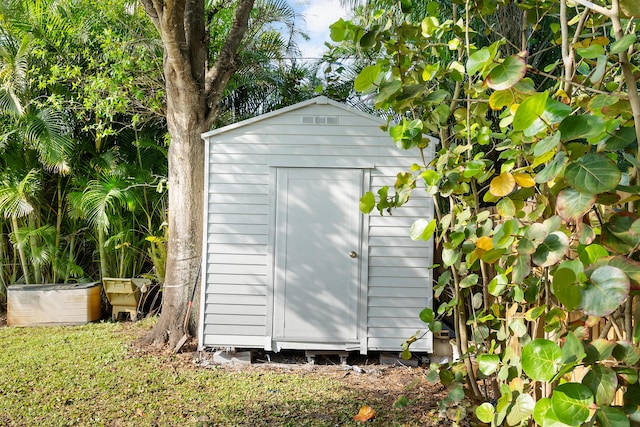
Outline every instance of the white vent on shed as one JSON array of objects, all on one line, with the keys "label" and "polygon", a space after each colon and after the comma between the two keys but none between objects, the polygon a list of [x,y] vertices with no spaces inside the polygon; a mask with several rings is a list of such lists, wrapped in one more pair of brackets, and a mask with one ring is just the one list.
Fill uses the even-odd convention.
[{"label": "white vent on shed", "polygon": [[302,124],[311,124],[332,125],[338,125],[339,121],[338,116],[302,116]]}]

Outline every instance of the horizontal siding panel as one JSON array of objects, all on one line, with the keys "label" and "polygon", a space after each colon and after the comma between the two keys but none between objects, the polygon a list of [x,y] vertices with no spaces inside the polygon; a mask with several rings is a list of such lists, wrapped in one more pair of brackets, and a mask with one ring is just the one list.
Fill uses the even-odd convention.
[{"label": "horizontal siding panel", "polygon": [[209,233],[207,241],[212,242],[234,244],[244,244],[263,245],[267,245],[267,235],[232,234],[217,234]]},{"label": "horizontal siding panel", "polygon": [[[266,214],[268,210],[268,206],[260,204],[224,204],[215,201],[211,202],[210,200],[208,208],[208,212],[212,214],[222,214],[226,215],[245,214]],[[213,196],[212,199],[216,199]]]},{"label": "horizontal siding panel", "polygon": [[228,224],[267,224],[268,215],[235,215],[213,214],[209,214],[208,219],[209,223]]},{"label": "horizontal siding panel", "polygon": [[217,184],[209,187],[209,195],[216,194],[268,194],[268,184]]},{"label": "horizontal siding panel", "polygon": [[397,298],[379,297],[375,297],[371,296],[368,300],[369,311],[373,307],[388,307],[409,308],[420,309],[420,311],[430,305],[430,297],[417,298],[395,297]]},{"label": "horizontal siding panel", "polygon": [[419,257],[423,256],[430,259],[432,252],[432,248],[427,246],[423,247],[389,247],[383,246],[371,247],[370,245],[369,252],[369,256],[372,257]]},{"label": "horizontal siding panel", "polygon": [[240,296],[236,294],[209,294],[209,293],[205,295],[205,304],[232,304],[230,305],[238,304],[239,298],[241,298],[242,304],[245,306],[266,306],[266,300],[265,296],[259,295],[242,295]]},{"label": "horizontal siding panel", "polygon": [[215,171],[209,175],[209,183],[214,184],[263,184],[269,182],[269,174],[257,174],[248,172],[242,173],[235,173],[233,174],[219,173]]},{"label": "horizontal siding panel", "polygon": [[241,163],[222,163],[216,162],[216,157],[211,156],[209,164],[210,175],[217,174],[248,174],[269,176],[269,166],[265,163],[259,163],[251,162],[251,159],[246,159],[246,161]]},{"label": "horizontal siding panel", "polygon": [[[411,287],[427,289],[430,283],[430,277],[416,278],[408,277],[410,278],[402,277],[387,277],[383,276],[379,277],[370,275],[369,282],[370,288],[380,287],[401,288],[411,288]],[[404,295],[396,295],[400,297]]]},{"label": "horizontal siding panel", "polygon": [[413,298],[426,298],[427,296],[424,288],[420,287],[380,287],[376,288],[370,288],[368,292],[369,297],[390,297]]},{"label": "horizontal siding panel", "polygon": [[412,318],[409,317],[405,318],[374,317],[369,317],[368,322],[368,326],[370,327],[391,328],[395,327],[402,328],[414,328],[414,333],[416,329],[417,330],[425,330],[426,323],[420,321],[420,320],[417,316]]},{"label": "horizontal siding panel", "polygon": [[[368,343],[369,349],[375,351],[403,351],[400,347],[404,341],[404,339],[402,339],[399,344],[396,338],[369,338]],[[412,344],[410,349],[414,352],[425,352],[429,353],[432,352],[432,343],[428,336]]]},{"label": "horizontal siding panel", "polygon": [[419,315],[424,307],[417,308],[401,307],[369,307],[368,312],[368,316],[370,319],[378,317],[396,318],[400,318],[419,319]]},{"label": "horizontal siding panel", "polygon": [[211,256],[209,260],[211,264],[222,264],[245,265],[266,265],[267,259],[266,254],[216,254]]},{"label": "horizontal siding panel", "polygon": [[209,255],[207,258],[207,262],[216,262],[216,257],[218,254],[257,255],[266,255],[267,251],[266,246],[254,245],[236,245],[217,243],[209,243],[207,246],[207,251]]},{"label": "horizontal siding panel", "polygon": [[[207,273],[207,283],[211,284],[214,291],[222,287],[219,285],[242,286],[246,286],[249,288],[263,289],[267,283],[266,276],[258,275],[250,275],[242,276],[244,275],[221,274],[211,274]],[[217,293],[235,293],[241,291],[225,292],[219,289]],[[247,294],[256,294],[256,292],[247,290]],[[264,290],[260,291],[264,293]]]},{"label": "horizontal siding panel", "polygon": [[267,235],[267,226],[261,224],[257,225],[253,224],[210,224],[208,228],[208,234],[242,234],[263,235]]},{"label": "horizontal siding panel", "polygon": [[[254,325],[250,326],[244,325],[229,325],[225,324],[221,325],[207,323],[205,318],[204,327],[204,335],[212,335],[253,336],[260,335],[264,337],[266,334],[266,327]],[[264,343],[264,338],[262,338],[262,339]]]},{"label": "horizontal siding panel", "polygon": [[[338,137],[344,136],[353,137],[360,139],[369,139],[371,144],[380,145],[394,145],[392,138],[378,128],[367,126],[345,126],[341,116],[339,119],[340,125],[328,125],[302,124],[302,117],[299,116],[292,119],[288,117],[285,123],[276,123],[269,121],[264,121],[256,125],[245,126],[239,129],[226,133],[223,138],[219,136],[218,140],[222,140],[226,142],[249,141],[255,143],[259,143],[261,137],[273,138],[280,141],[286,137],[291,137],[292,134],[300,137],[309,136],[316,138],[321,136]],[[212,146],[216,145],[216,139],[214,136]],[[290,136],[287,132],[291,132]]]},{"label": "horizontal siding panel", "polygon": [[208,272],[210,274],[226,274],[249,275],[266,275],[266,265],[252,265],[230,264],[210,264]]},{"label": "horizontal siding panel", "polygon": [[386,267],[370,266],[369,271],[370,277],[380,277],[403,278],[414,278],[429,279],[429,270],[425,269],[410,268],[402,267]]},{"label": "horizontal siding panel", "polygon": [[369,245],[372,246],[402,247],[416,247],[414,248],[426,247],[428,246],[426,242],[422,241],[414,241],[407,236],[406,238],[391,237],[371,236],[369,239]]},{"label": "horizontal siding panel", "polygon": [[373,237],[373,236],[378,237],[401,237],[406,239],[410,239],[409,234],[409,227],[389,227],[380,226],[376,227],[370,227],[369,235]]},{"label": "horizontal siding panel", "polygon": [[204,320],[206,324],[233,325],[256,326],[266,326],[266,315],[251,316],[253,315],[237,315],[229,314],[231,315],[219,314],[211,314],[205,313]]},{"label": "horizontal siding panel", "polygon": [[208,208],[215,206],[220,206],[229,204],[252,205],[263,205],[266,210],[269,202],[268,194],[208,194]]},{"label": "horizontal siding panel", "polygon": [[[394,211],[393,215],[387,215],[385,212],[385,216],[375,215],[369,215],[369,224],[373,227],[406,227],[408,236],[409,228],[413,225],[414,221],[419,218],[431,218],[431,210],[424,207],[408,208],[404,206],[398,211]],[[403,215],[396,215],[396,213],[401,214]]]},{"label": "horizontal siding panel", "polygon": [[236,305],[243,300],[243,297],[236,297],[236,303],[235,305],[229,304],[207,304],[205,307],[205,314],[215,315],[226,315],[259,316],[266,317],[266,306],[250,305]]},{"label": "horizontal siding panel", "polygon": [[203,338],[203,343],[205,347],[232,347],[255,348],[264,348],[265,339],[264,335],[254,336],[223,335],[205,334]]},{"label": "horizontal siding panel", "polygon": [[428,330],[426,324],[422,322],[422,326],[418,329],[414,328],[406,328],[394,327],[390,328],[376,327],[368,327],[368,337],[389,338],[398,338],[404,340],[410,337],[414,334],[419,330],[424,333]]},{"label": "horizontal siding panel", "polygon": [[384,266],[391,267],[400,267],[415,268],[426,269],[430,268],[432,264],[427,258],[423,257],[415,257],[411,258],[407,257],[379,257],[369,257],[369,267],[373,266],[380,267]]}]

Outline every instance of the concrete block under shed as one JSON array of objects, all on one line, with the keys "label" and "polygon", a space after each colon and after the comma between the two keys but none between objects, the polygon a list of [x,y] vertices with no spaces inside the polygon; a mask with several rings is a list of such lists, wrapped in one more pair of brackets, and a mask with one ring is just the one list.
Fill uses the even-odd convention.
[{"label": "concrete block under shed", "polygon": [[252,357],[251,356],[251,351],[233,352],[228,351],[224,350],[219,350],[213,353],[213,363],[217,364],[226,365],[226,364],[247,365],[251,364]]},{"label": "concrete block under shed", "polygon": [[403,359],[400,354],[386,353],[380,353],[379,360],[380,364],[387,365],[401,366],[418,367],[419,365],[419,360],[415,356],[408,360]]},{"label": "concrete block under shed", "polygon": [[100,319],[101,315],[101,288],[98,282],[91,283],[71,284],[14,285],[10,285],[7,289],[7,325],[12,326],[59,325],[73,325],[86,323]]}]

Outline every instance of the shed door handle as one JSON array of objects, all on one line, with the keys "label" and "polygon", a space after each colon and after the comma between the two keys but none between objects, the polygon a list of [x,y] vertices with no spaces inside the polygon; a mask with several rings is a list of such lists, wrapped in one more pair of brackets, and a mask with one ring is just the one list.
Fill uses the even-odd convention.
[{"label": "shed door handle", "polygon": [[350,250],[349,255],[352,258],[356,258],[358,256],[357,252],[353,251],[351,251]]}]

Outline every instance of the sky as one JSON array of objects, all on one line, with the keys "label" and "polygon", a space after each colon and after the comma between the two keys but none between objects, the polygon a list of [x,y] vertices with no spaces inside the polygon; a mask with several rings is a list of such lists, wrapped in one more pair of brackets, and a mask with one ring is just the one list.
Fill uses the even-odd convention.
[{"label": "sky", "polygon": [[298,13],[305,17],[301,20],[301,24],[304,29],[303,31],[310,37],[310,41],[303,41],[299,43],[303,57],[308,58],[321,58],[326,49],[323,42],[330,41],[329,32],[329,26],[342,17],[346,18],[349,12],[342,8],[339,0],[290,0],[290,3]]}]

